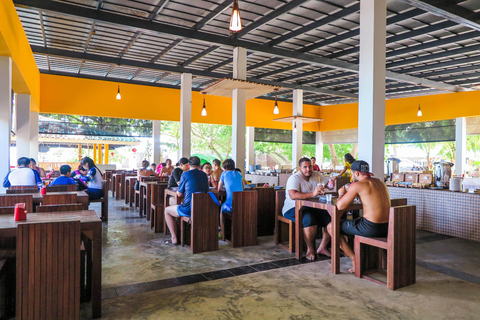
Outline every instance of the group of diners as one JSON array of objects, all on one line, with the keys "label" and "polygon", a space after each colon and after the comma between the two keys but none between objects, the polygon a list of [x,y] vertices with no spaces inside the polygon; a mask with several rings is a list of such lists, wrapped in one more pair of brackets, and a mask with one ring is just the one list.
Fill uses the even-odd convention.
[{"label": "group of diners", "polygon": [[213,160],[213,169],[211,164],[207,162],[202,165],[200,160],[196,155],[188,159],[184,157],[179,160],[177,168],[173,169],[167,188],[177,188],[177,197],[183,198],[183,202],[177,205],[171,197],[169,204],[165,209],[164,213],[167,226],[171,234],[171,240],[166,241],[167,244],[178,244],[178,240],[176,232],[176,228],[175,217],[191,217],[192,193],[205,193],[213,189],[220,191],[225,189],[226,193],[226,199],[221,205],[220,214],[232,211],[233,192],[244,191],[244,180],[240,169],[235,168],[235,162],[231,159],[227,159],[222,163],[223,171],[220,167],[221,162],[217,159]]},{"label": "group of diners", "polygon": [[[372,237],[386,237],[388,230],[390,199],[386,185],[379,179],[373,178],[367,162],[359,160],[351,162],[346,170],[350,170],[352,183],[342,186],[338,191],[338,198],[336,205],[339,210],[344,210],[357,198],[361,201],[363,209],[363,216],[350,220],[346,219],[340,221],[340,228],[341,234],[347,237],[361,236]],[[295,222],[295,200],[310,199],[325,194],[325,188],[329,179],[319,172],[313,170],[313,161],[308,158],[301,158],[298,164],[299,171],[288,178],[286,186],[285,202],[282,211],[284,217]],[[305,241],[307,245],[306,259],[315,260],[315,237],[318,227],[325,228],[321,243],[316,253],[330,256],[327,246],[330,241],[332,232],[332,226],[330,214],[325,210],[303,207],[303,219],[302,223]],[[340,247],[351,260],[353,266],[349,271],[354,272],[355,262],[354,264],[355,255],[342,235],[340,239]],[[352,160],[350,154],[347,160]]]},{"label": "group of diners", "polygon": [[[62,165],[60,168],[60,176],[54,179],[48,184],[49,186],[62,185],[77,185],[77,190],[81,191],[84,190],[89,196],[89,200],[101,199],[104,195],[102,173],[91,158],[85,157],[80,160],[78,168],[72,172],[72,168],[68,165]],[[17,168],[9,172],[6,176],[3,183],[3,188],[8,188],[18,186],[36,186],[40,189],[46,185],[44,181],[47,177],[44,169],[38,167],[34,159],[22,157],[17,160]]]}]

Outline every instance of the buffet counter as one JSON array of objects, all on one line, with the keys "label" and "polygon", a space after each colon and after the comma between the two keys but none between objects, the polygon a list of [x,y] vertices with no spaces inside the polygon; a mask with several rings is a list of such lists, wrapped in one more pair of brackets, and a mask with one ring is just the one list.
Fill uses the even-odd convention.
[{"label": "buffet counter", "polygon": [[433,232],[437,233],[476,241],[480,241],[480,195],[467,193],[438,190],[388,187],[391,198],[408,198],[408,205],[416,205],[417,223],[417,229]]},{"label": "buffet counter", "polygon": [[267,183],[271,186],[275,185],[276,186],[285,186],[288,179],[292,174],[290,173],[281,173],[277,175],[273,175],[267,176],[269,175],[249,174],[245,174],[245,178],[247,181],[251,181],[251,183],[258,184],[263,184]]}]

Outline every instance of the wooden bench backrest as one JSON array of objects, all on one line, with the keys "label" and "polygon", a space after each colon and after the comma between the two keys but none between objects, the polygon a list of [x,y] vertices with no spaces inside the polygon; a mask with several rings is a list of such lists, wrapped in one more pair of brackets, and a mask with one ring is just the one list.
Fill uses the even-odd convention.
[{"label": "wooden bench backrest", "polygon": [[243,191],[241,192],[233,192],[232,211],[232,240],[233,246],[248,246],[257,244],[257,233],[258,223],[257,219],[258,213],[258,195],[257,191]]},{"label": "wooden bench backrest", "polygon": [[29,194],[14,194],[12,195],[0,195],[0,207],[14,207],[16,203],[25,203],[25,208],[28,214],[33,212],[33,195]]},{"label": "wooden bench backrest", "polygon": [[191,241],[192,253],[204,252],[218,250],[219,241],[218,236],[219,208],[208,193],[194,193],[192,196],[191,221],[192,226],[191,235]]},{"label": "wooden bench backrest", "polygon": [[7,194],[16,194],[35,193],[39,191],[39,190],[37,186],[10,186],[6,191]]},{"label": "wooden bench backrest", "polygon": [[9,214],[13,215],[14,213],[14,208],[16,207],[11,206],[13,207],[0,207],[0,214]]},{"label": "wooden bench backrest", "polygon": [[391,199],[391,207],[403,206],[407,205],[407,198],[399,198],[395,199]]},{"label": "wooden bench backrest", "polygon": [[16,305],[16,319],[79,319],[80,295],[80,221],[69,221],[66,222],[23,224],[17,226],[17,246]]},{"label": "wooden bench backrest", "polygon": [[42,203],[42,205],[48,205],[67,204],[73,204],[77,203],[77,194],[48,194],[48,193],[43,196]]},{"label": "wooden bench backrest", "polygon": [[272,187],[259,187],[254,189],[258,192],[258,200],[257,205],[258,209],[258,226],[257,224],[258,232],[258,236],[265,236],[274,234],[275,222],[276,218],[275,205],[275,189]]},{"label": "wooden bench backrest", "polygon": [[78,211],[83,209],[82,206],[84,206],[80,203],[75,203],[77,204],[65,204],[45,205],[40,205],[36,207],[36,213],[55,212],[74,211]]},{"label": "wooden bench backrest", "polygon": [[276,215],[279,216],[283,216],[282,212],[282,208],[283,208],[286,196],[286,191],[285,189],[283,190],[277,190],[276,192],[275,207]]},{"label": "wooden bench backrest", "polygon": [[76,184],[71,184],[69,185],[61,185],[47,186],[47,193],[50,192],[68,192],[77,191],[78,189]]},{"label": "wooden bench backrest", "polygon": [[163,204],[164,202],[164,194],[166,187],[167,189],[167,184],[165,183],[159,183],[151,185],[151,204]]},{"label": "wooden bench backrest", "polygon": [[[389,270],[394,270],[394,272],[406,276],[402,277],[396,277],[392,275],[396,282],[393,287],[402,287],[409,284],[411,279],[415,279],[414,268],[409,268],[405,267],[415,264],[416,254],[416,206],[412,205],[400,206],[390,208],[389,222],[389,226],[387,242],[388,250],[392,250],[394,254],[404,257],[404,259],[395,259],[395,265],[389,266]],[[394,263],[393,259],[387,263]]]}]

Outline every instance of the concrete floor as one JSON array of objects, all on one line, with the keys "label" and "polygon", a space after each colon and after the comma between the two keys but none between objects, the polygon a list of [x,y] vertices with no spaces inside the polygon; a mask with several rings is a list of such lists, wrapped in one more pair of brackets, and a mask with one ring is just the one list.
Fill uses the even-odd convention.
[{"label": "concrete floor", "polygon": [[[221,243],[219,251],[192,255],[189,250],[180,246],[168,246],[163,243],[166,236],[153,234],[144,218],[138,218],[138,211],[126,207],[122,201],[116,201],[110,197],[109,224],[104,226],[102,295],[103,319],[291,319],[480,319],[480,243],[419,231],[417,233],[417,284],[395,291],[391,291],[381,286],[346,273],[351,264],[348,258],[342,258],[341,275],[333,275],[330,271],[330,261],[323,259],[310,263],[296,261],[291,254],[273,244],[273,237],[259,237],[259,246],[234,249],[226,243]],[[99,210],[98,204],[92,204],[90,209]]]}]

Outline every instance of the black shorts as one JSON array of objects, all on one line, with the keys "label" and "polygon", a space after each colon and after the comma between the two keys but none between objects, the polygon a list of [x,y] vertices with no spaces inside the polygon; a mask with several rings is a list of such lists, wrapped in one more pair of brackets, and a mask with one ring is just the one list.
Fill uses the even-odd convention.
[{"label": "black shorts", "polygon": [[340,229],[342,234],[349,236],[353,236],[358,235],[368,237],[386,237],[388,232],[388,223],[374,223],[362,217],[352,220],[341,220],[340,225]]},{"label": "black shorts", "polygon": [[[303,228],[314,226],[326,227],[331,221],[331,217],[329,213],[325,210],[318,209],[306,207],[303,207],[302,212],[303,210],[303,217],[302,224]],[[294,207],[285,212],[284,217],[294,222],[295,222],[295,207]]]}]

